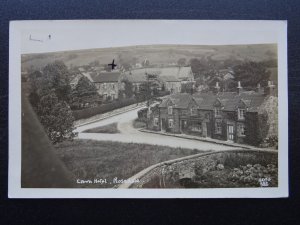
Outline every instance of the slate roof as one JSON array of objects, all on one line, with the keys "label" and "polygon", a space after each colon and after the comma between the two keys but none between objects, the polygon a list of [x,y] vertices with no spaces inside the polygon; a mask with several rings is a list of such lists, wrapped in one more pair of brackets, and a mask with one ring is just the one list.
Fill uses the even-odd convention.
[{"label": "slate roof", "polygon": [[93,82],[96,83],[109,83],[118,82],[120,79],[121,73],[119,72],[102,72],[100,73],[96,73],[90,74],[91,77]]},{"label": "slate roof", "polygon": [[179,82],[181,81],[174,76],[161,76],[160,79],[165,82]]},{"label": "slate roof", "polygon": [[182,93],[177,94],[169,96],[169,98],[164,99],[160,106],[161,107],[167,107],[168,100],[170,100],[174,103],[174,107],[179,108],[187,108],[190,101],[193,99],[195,100],[199,108],[203,110],[213,110],[218,100],[222,106],[222,110],[227,111],[236,111],[239,105],[243,104],[247,107],[249,112],[258,112],[260,107],[264,103],[265,97],[263,94],[252,91],[246,91],[248,92],[243,92],[239,95],[238,93],[234,92],[221,92],[217,94],[209,93],[198,93],[191,96],[190,94]]},{"label": "slate roof", "polygon": [[190,102],[193,98],[190,94],[184,93],[178,93],[176,94],[171,95],[167,98],[165,98],[159,106],[159,107],[163,108],[168,106],[168,102],[171,101],[173,105],[174,108],[183,108],[181,109],[187,108]]}]

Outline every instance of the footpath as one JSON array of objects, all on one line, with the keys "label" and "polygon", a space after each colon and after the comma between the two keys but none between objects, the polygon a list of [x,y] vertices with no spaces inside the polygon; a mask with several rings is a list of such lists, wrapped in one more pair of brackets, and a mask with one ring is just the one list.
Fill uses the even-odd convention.
[{"label": "footpath", "polygon": [[260,150],[266,151],[271,150],[269,151],[274,151],[274,149],[260,148],[248,145],[235,143],[227,141],[224,141],[216,139],[199,137],[185,134],[180,134],[168,133],[160,131],[153,131],[145,129],[140,129],[138,130],[142,132],[149,133],[158,134],[166,136],[171,136],[186,139],[193,140],[197,140],[203,142],[207,142],[222,145],[234,147],[238,147],[243,149]]}]

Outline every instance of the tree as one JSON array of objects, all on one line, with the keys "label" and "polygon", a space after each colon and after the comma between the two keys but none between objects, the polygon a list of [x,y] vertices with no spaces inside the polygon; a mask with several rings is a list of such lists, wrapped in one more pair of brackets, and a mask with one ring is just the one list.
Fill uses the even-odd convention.
[{"label": "tree", "polygon": [[71,139],[76,135],[72,132],[74,128],[73,126],[74,118],[71,110],[67,103],[64,101],[59,100],[55,93],[54,88],[50,92],[46,91],[40,96],[40,100],[35,108],[35,112],[36,112],[49,138],[53,143],[57,143],[62,141],[66,139]]},{"label": "tree", "polygon": [[177,61],[177,65],[180,66],[185,66],[186,64],[186,59],[185,58],[181,58]]},{"label": "tree", "polygon": [[200,60],[196,59],[197,58],[193,58],[190,60],[190,64],[192,72],[194,73],[196,77],[198,77],[202,69],[202,66]]},{"label": "tree", "polygon": [[43,72],[43,86],[48,88],[50,89],[54,89],[55,91],[56,96],[60,99],[64,100],[68,102],[69,100],[70,95],[71,91],[71,87],[69,83],[69,78],[70,74],[66,65],[61,61],[56,61],[54,62],[49,64],[44,67]]},{"label": "tree", "polygon": [[264,64],[260,62],[255,62],[249,61],[237,66],[233,68],[235,74],[234,78],[235,82],[236,82],[240,81],[243,87],[250,88],[252,89],[256,87],[259,82],[262,86],[266,86],[268,81],[270,77],[270,72],[269,72]]},{"label": "tree", "polygon": [[70,97],[70,93],[71,87],[70,87],[68,78],[69,72],[66,66],[61,62],[57,61],[48,65],[41,71],[36,71],[30,74],[30,84],[31,88],[29,98],[34,110],[43,126],[50,140],[54,143],[60,142],[66,139],[71,139],[76,135],[72,132],[74,128],[73,125],[74,119],[72,112],[68,104]]},{"label": "tree", "polygon": [[94,84],[88,80],[88,78],[84,77],[84,76],[80,78],[74,90],[72,90],[70,104],[71,104],[71,108],[80,108],[80,105],[83,104],[92,102],[96,103],[99,99],[99,97],[100,97]]},{"label": "tree", "polygon": [[150,74],[146,74],[147,77],[147,81],[143,82],[140,86],[139,92],[137,97],[144,101],[147,100],[148,100],[147,104],[149,107],[151,99],[155,98],[156,95],[157,97],[159,86],[157,79],[157,76],[155,75]]},{"label": "tree", "polygon": [[181,88],[181,93],[186,93],[193,94],[195,92],[194,87],[194,83],[192,82],[188,82],[186,83],[182,83]]},{"label": "tree", "polygon": [[122,81],[124,82],[124,91],[126,98],[131,98],[133,95],[133,87],[132,83],[127,80]]}]

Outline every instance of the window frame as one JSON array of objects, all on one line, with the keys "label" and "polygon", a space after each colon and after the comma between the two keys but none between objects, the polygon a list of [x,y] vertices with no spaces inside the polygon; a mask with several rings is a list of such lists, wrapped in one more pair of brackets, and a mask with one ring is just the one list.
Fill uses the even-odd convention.
[{"label": "window frame", "polygon": [[246,110],[241,108],[238,108],[238,119],[240,120],[244,120],[245,118],[245,114]]},{"label": "window frame", "polygon": [[221,112],[220,114],[221,110],[221,109],[217,107],[215,107],[214,113],[215,117],[217,117],[221,116]]},{"label": "window frame", "polygon": [[242,136],[246,136],[246,134],[245,131],[246,133],[245,124],[241,124],[243,123],[239,124],[239,135]]},{"label": "window frame", "polygon": [[173,107],[172,106],[168,106],[167,111],[168,111],[168,115],[172,115],[173,113]]},{"label": "window frame", "polygon": [[215,129],[216,127],[215,133],[218,134],[222,134],[222,123],[220,121],[216,121],[215,124]]},{"label": "window frame", "polygon": [[153,122],[154,126],[159,126],[159,118],[158,117],[154,117]]},{"label": "window frame", "polygon": [[[174,126],[174,120],[172,119],[168,119],[168,128],[173,128]],[[170,124],[171,124],[171,125],[170,126]]]}]

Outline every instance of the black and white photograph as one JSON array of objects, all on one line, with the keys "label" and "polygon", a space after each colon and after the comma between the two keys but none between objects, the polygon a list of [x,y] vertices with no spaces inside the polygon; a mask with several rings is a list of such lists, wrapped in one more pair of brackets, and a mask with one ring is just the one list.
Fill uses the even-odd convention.
[{"label": "black and white photograph", "polygon": [[10,116],[10,131],[19,134],[11,137],[9,175],[9,185],[11,196],[28,197],[84,197],[88,198],[125,197],[162,197],[259,197],[264,198],[288,196],[287,99],[286,23],[282,21],[194,21],[96,20],[91,21],[19,21],[11,23],[10,56]]}]

